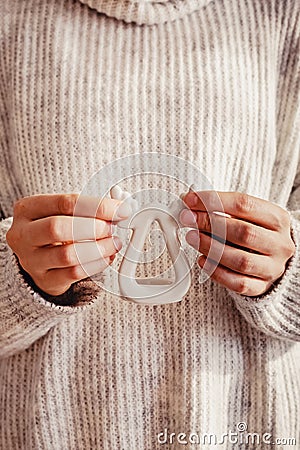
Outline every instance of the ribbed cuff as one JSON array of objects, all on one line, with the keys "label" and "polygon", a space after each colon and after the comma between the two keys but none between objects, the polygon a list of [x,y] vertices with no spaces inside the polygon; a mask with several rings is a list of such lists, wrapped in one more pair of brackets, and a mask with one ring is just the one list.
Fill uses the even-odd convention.
[{"label": "ribbed cuff", "polygon": [[291,234],[296,247],[295,253],[292,258],[288,261],[285,272],[279,280],[263,295],[255,297],[244,296],[232,291],[229,291],[232,298],[234,299],[236,307],[250,324],[267,334],[285,339],[296,340],[300,340],[300,281],[299,277],[300,269],[300,253],[299,249],[300,225],[298,220],[291,216]]},{"label": "ribbed cuff", "polygon": [[77,282],[71,285],[69,289],[64,293],[57,296],[53,296],[45,292],[38,287],[33,280],[29,274],[23,269],[18,260],[15,255],[20,273],[25,281],[31,289],[47,301],[52,303],[56,305],[65,306],[82,306],[93,301],[99,294],[101,290],[90,278]]}]

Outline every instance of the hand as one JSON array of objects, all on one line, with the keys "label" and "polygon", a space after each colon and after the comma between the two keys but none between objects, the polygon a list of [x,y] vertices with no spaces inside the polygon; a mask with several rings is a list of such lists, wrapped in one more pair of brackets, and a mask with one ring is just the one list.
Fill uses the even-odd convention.
[{"label": "hand", "polygon": [[[53,195],[40,195],[22,198],[15,205],[13,223],[6,236],[7,242],[18,258],[20,264],[31,277],[37,286],[45,292],[51,295],[61,295],[75,282],[102,271],[111,263],[115,254],[121,247],[121,242],[119,238],[112,236],[111,221],[123,219],[130,214],[130,208],[125,204],[120,205],[121,201],[105,198],[99,203],[101,199],[80,196],[80,200],[75,207],[78,198],[77,194],[57,194]],[[75,211],[76,217],[72,217]]]},{"label": "hand", "polygon": [[[211,278],[231,290],[243,295],[252,296],[261,295],[269,290],[273,283],[283,275],[287,262],[294,254],[295,248],[290,231],[290,218],[288,212],[277,205],[267,201],[245,194],[234,192],[201,191],[197,193],[191,191],[182,198],[190,209],[186,209],[181,212],[180,219],[183,225],[196,228],[200,231],[190,230],[186,236],[187,242],[202,253],[198,261],[201,268],[212,273]],[[213,242],[216,250],[222,256],[218,264],[212,259],[207,258],[208,252]],[[225,220],[226,230],[226,242],[217,235],[211,236],[212,224],[214,230],[220,229]],[[220,210],[219,205],[216,201],[219,197],[225,213],[232,217],[223,217],[212,212]]]}]

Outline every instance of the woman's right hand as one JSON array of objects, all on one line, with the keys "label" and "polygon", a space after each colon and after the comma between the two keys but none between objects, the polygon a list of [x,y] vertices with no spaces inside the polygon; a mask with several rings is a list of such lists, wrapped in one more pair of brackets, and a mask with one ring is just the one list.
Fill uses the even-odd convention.
[{"label": "woman's right hand", "polygon": [[56,296],[65,293],[73,283],[104,270],[112,261],[115,254],[121,249],[121,240],[112,234],[111,222],[127,218],[131,211],[129,206],[124,203],[120,206],[121,201],[106,198],[84,197],[77,194],[54,194],[52,195],[38,195],[23,198],[16,202],[14,209],[13,224],[6,236],[7,242],[17,257],[22,268],[28,273],[39,288],[50,295]]}]

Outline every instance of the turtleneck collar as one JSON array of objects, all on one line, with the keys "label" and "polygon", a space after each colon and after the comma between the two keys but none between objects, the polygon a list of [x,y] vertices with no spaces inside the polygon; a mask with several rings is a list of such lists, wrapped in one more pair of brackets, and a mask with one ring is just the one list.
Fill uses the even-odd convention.
[{"label": "turtleneck collar", "polygon": [[140,25],[145,24],[150,25],[173,21],[197,10],[211,2],[213,0],[79,0],[83,3],[95,10],[106,15],[129,23],[134,22]]}]

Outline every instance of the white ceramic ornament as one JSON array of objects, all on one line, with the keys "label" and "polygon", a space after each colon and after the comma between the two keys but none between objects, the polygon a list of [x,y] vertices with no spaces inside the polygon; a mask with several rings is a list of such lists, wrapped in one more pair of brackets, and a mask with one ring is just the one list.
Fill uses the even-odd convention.
[{"label": "white ceramic ornament", "polygon": [[[111,197],[115,199],[127,201],[131,205],[132,213],[128,219],[117,222],[118,227],[132,229],[132,234],[119,268],[118,278],[120,293],[125,298],[140,304],[149,305],[158,305],[172,303],[181,301],[190,288],[191,282],[190,266],[187,259],[178,237],[178,216],[183,207],[181,199],[175,200],[168,208],[164,205],[154,204],[150,204],[146,205],[141,208],[128,192],[124,191],[118,186],[114,186],[110,191]],[[151,224],[156,220],[165,236],[166,245],[172,261],[175,274],[175,280],[171,281],[163,278],[136,278],[136,269],[139,262],[145,241],[150,231]]]}]

